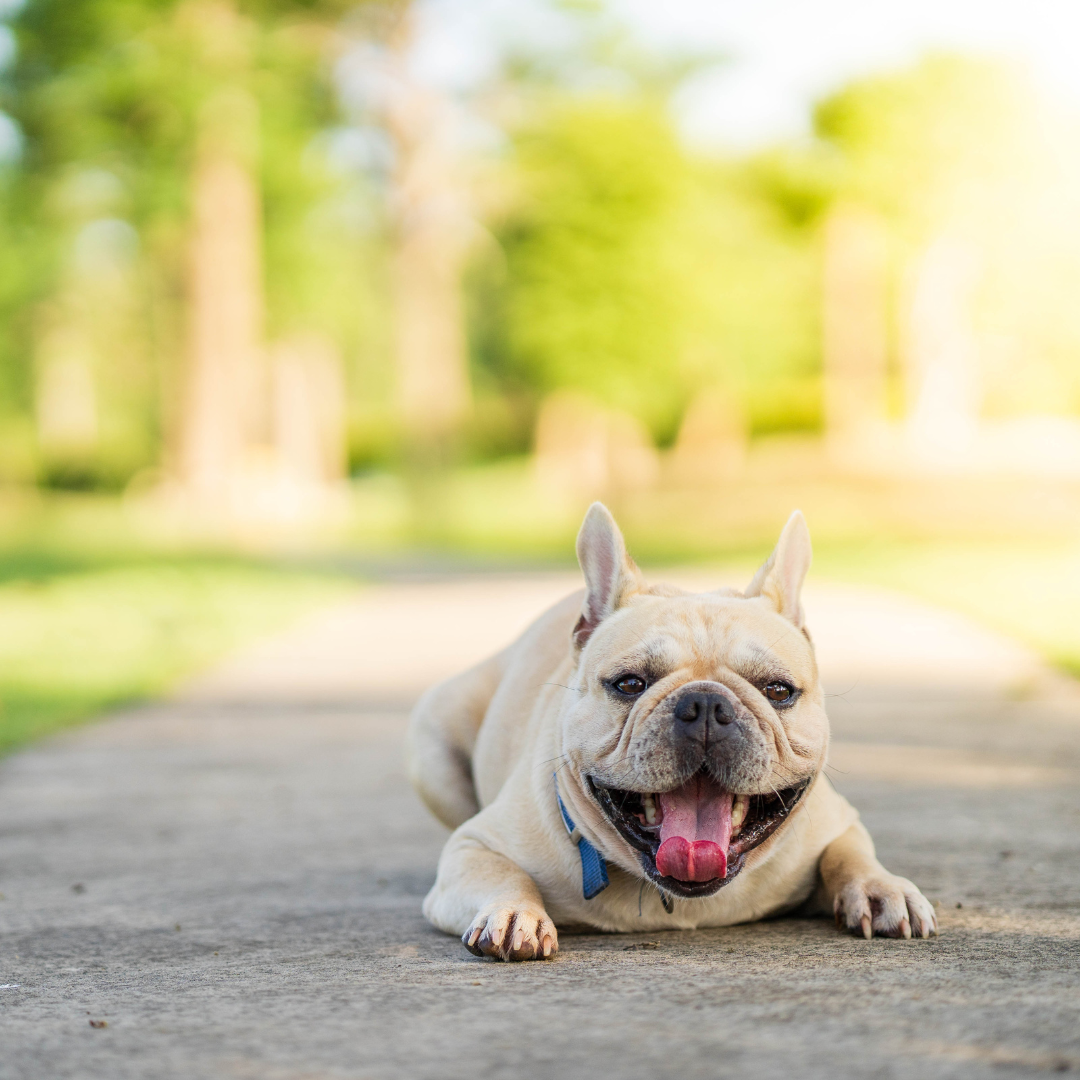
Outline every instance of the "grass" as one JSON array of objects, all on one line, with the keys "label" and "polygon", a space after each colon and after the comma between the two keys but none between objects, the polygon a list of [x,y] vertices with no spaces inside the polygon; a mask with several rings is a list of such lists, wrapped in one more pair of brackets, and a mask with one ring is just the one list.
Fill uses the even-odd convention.
[{"label": "grass", "polygon": [[46,558],[17,551],[0,559],[0,752],[91,717],[108,708],[162,694],[183,677],[200,669],[239,645],[282,626],[343,592],[348,584],[342,579],[234,560],[199,557],[143,558],[131,565],[73,566],[57,556]]},{"label": "grass", "polygon": [[[403,482],[384,476],[358,486],[353,532],[306,548],[305,562],[202,553],[137,534],[119,501],[97,498],[0,500],[0,752],[120,704],[153,697],[247,641],[272,631],[339,595],[370,569],[431,567],[502,568],[517,565],[573,565],[573,542],[583,505],[550,498],[525,482],[520,462],[463,472],[411,492]],[[803,505],[815,536],[815,578],[892,588],[959,611],[1030,645],[1057,666],[1080,677],[1080,548],[1070,518],[1047,529],[1034,512],[1022,512],[993,489],[890,490],[793,478],[710,494],[706,500],[683,494],[626,495],[613,503],[633,553],[647,566],[694,562],[747,574],[766,556],[791,505]],[[1014,506],[1009,516],[997,513],[999,505]]]},{"label": "grass", "polygon": [[967,614],[983,624],[1029,645],[1050,663],[1080,678],[1080,544],[1050,539],[1044,543],[958,542],[929,542],[893,545],[873,544],[857,548],[827,547],[819,551],[814,572],[825,578],[852,583],[888,587]]},{"label": "grass", "polygon": [[[1080,677],[1080,491],[1075,485],[1019,478],[873,479],[835,476],[813,463],[813,446],[763,448],[762,459],[740,480],[709,492],[658,490],[617,494],[607,499],[625,533],[630,550],[643,565],[708,564],[748,573],[767,555],[792,507],[802,506],[815,540],[815,577],[894,589],[962,612],[996,630],[1023,641],[1060,668]],[[527,461],[509,461],[451,474],[410,501],[401,484],[385,476],[357,489],[372,531],[354,538],[359,545],[427,548],[496,565],[501,558],[572,565],[575,535],[588,499],[559,497],[529,481]]]}]

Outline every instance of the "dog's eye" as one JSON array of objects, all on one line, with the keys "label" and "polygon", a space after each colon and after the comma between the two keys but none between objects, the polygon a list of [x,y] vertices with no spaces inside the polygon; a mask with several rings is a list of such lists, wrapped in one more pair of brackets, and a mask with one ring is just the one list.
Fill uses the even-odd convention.
[{"label": "dog's eye", "polygon": [[632,675],[622,676],[622,677],[615,681],[614,686],[620,693],[629,696],[637,696],[643,693],[647,687],[647,683],[643,678]]},{"label": "dog's eye", "polygon": [[765,693],[769,700],[774,703],[784,703],[789,701],[793,694],[793,688],[787,684],[782,682],[777,681],[769,683],[765,688]]}]

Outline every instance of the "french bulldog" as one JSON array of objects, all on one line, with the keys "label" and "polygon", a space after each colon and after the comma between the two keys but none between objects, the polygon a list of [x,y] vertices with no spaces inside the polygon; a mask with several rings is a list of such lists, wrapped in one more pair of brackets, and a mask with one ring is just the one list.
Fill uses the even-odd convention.
[{"label": "french bulldog", "polygon": [[552,607],[506,650],[425,692],[409,720],[409,761],[411,782],[437,818],[451,828],[423,914],[439,929],[460,936],[469,952],[510,962],[555,956],[560,925],[619,932],[726,926],[798,911],[833,913],[838,927],[864,936],[927,937],[938,932],[934,909],[912,882],[885,871],[856,812],[823,775],[830,733],[812,644],[799,595],[812,557],[808,528],[797,510],[788,521],[775,549],[743,593],[726,589],[692,595],[672,586],[645,583],[609,511],[598,502],[588,510],[576,544],[586,589]]}]

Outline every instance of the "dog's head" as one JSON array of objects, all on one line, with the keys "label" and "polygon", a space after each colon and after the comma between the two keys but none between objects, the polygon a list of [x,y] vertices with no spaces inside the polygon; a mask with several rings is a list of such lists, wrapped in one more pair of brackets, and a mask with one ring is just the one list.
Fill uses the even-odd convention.
[{"label": "dog's head", "polygon": [[648,586],[627,554],[621,534],[607,509],[597,502],[587,514],[576,544],[587,587],[581,615],[572,633],[577,676],[560,716],[564,785],[574,786],[572,802],[586,809],[606,852],[623,866],[633,866],[668,893],[685,897],[711,895],[742,871],[748,857],[780,829],[822,767],[827,749],[828,727],[812,644],[806,631],[799,594],[811,557],[809,534],[801,513],[792,514],[773,553],[742,594],[729,589],[691,595],[669,586]]}]

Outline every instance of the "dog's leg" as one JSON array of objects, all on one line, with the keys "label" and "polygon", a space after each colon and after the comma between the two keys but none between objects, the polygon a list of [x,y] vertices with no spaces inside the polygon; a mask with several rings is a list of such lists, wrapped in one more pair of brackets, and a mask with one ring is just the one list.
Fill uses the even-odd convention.
[{"label": "dog's leg", "polygon": [[449,841],[440,860],[437,881],[423,903],[423,911],[428,920],[445,932],[460,935],[467,949],[474,954],[509,961],[544,959],[554,956],[558,948],[558,936],[554,924],[547,914],[540,892],[532,878],[513,861],[487,847],[475,836],[465,835],[459,830]]},{"label": "dog's leg", "polygon": [[450,828],[455,828],[476,814],[479,808],[472,775],[472,753],[480,726],[504,670],[504,654],[500,653],[463,673],[434,686],[423,695],[411,714],[408,735],[408,763],[410,780],[418,793],[435,816]]},{"label": "dog's leg", "polygon": [[820,882],[816,898],[820,907],[833,912],[838,928],[844,928],[870,939],[873,935],[910,938],[914,933],[924,938],[937,933],[937,922],[933,907],[912,882],[888,872],[877,859],[872,839],[861,822],[856,822],[825,848],[819,863]]}]

